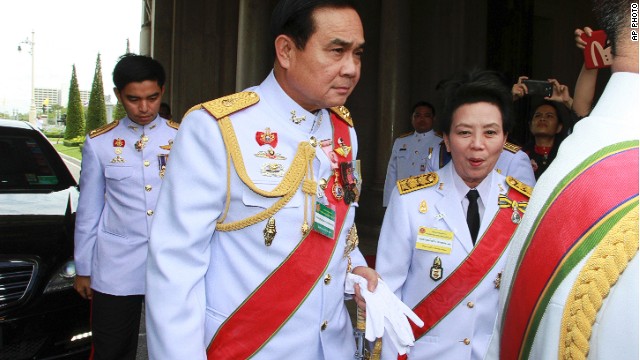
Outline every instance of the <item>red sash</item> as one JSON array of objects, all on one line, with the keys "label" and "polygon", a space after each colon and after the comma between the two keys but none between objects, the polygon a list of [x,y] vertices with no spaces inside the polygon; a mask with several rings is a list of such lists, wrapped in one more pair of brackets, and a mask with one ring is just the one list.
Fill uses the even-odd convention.
[{"label": "red sash", "polygon": [[[472,291],[476,288],[498,261],[507,247],[517,226],[511,219],[513,212],[512,208],[501,208],[496,214],[490,226],[483,236],[484,241],[479,241],[471,253],[459,266],[456,270],[414,307],[413,311],[424,321],[424,325],[421,329],[411,322],[414,336],[417,339],[421,337],[435,326],[451,311]],[[509,199],[519,202],[528,201],[527,197],[511,188],[508,193]],[[399,359],[407,358],[400,355]]]},{"label": "red sash", "polygon": [[[504,312],[500,345],[500,359],[506,360],[528,358],[541,318],[552,295],[565,277],[599,242],[602,237],[631,207],[629,203],[637,202],[638,190],[638,141],[613,145],[602,150],[587,159],[566,176],[552,192],[535,221],[521,252]],[[594,191],[594,186],[606,185],[606,190],[599,193]]]},{"label": "red sash", "polygon": [[[264,281],[235,311],[221,326],[214,336],[207,350],[208,359],[246,359],[258,352],[277,332],[296,311],[321,277],[330,261],[339,237],[349,206],[343,201],[336,200],[331,191],[335,176],[332,176],[325,190],[326,197],[336,212],[336,225],[333,240],[311,230],[280,266],[271,273]],[[338,139],[350,146],[349,126],[332,112],[331,119],[333,127],[333,136],[335,147],[339,146]],[[345,157],[346,161],[351,161],[352,155],[350,151]]]}]

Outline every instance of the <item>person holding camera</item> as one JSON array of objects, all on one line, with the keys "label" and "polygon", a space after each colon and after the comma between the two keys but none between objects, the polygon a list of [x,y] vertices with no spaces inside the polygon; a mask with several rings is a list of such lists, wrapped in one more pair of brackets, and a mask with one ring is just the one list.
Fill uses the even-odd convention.
[{"label": "person holding camera", "polygon": [[512,86],[511,94],[515,102],[527,95],[536,96],[542,96],[545,100],[536,106],[530,117],[529,124],[529,129],[533,138],[524,145],[523,150],[529,157],[536,181],[542,175],[556,156],[558,149],[570,126],[559,104],[563,104],[569,111],[573,104],[573,99],[570,94],[568,86],[561,84],[555,79],[548,79],[547,81],[531,80],[526,76],[520,76],[517,83]]},{"label": "person holding camera", "polygon": [[502,280],[499,314],[486,360],[511,359],[636,359],[640,357],[639,336],[640,302],[639,298],[638,215],[638,147],[639,141],[638,102],[640,86],[638,42],[633,40],[634,29],[629,26],[635,9],[637,15],[638,3],[634,1],[594,0],[595,17],[612,43],[612,74],[597,104],[587,117],[576,124],[575,130],[564,142],[554,163],[540,180],[527,207],[527,214],[516,231]]}]

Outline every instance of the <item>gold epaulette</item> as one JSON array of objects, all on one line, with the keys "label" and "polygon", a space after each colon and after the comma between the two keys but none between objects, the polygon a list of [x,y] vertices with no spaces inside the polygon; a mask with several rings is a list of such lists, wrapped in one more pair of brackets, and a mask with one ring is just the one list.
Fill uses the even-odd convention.
[{"label": "gold epaulette", "polygon": [[119,124],[119,120],[114,120],[114,121],[103,126],[99,128],[93,130],[89,133],[89,137],[92,138],[103,134],[115,128]]},{"label": "gold epaulette", "polygon": [[401,195],[432,186],[438,183],[439,179],[437,173],[431,172],[399,180],[397,182],[397,186],[398,190]]},{"label": "gold epaulette", "polygon": [[517,153],[520,149],[521,151],[521,147],[515,144],[508,142],[506,142],[503,148],[513,153]]},{"label": "gold epaulette", "polygon": [[402,138],[407,137],[415,133],[413,132],[408,132],[403,134],[402,134],[398,136],[398,138]]},{"label": "gold epaulette", "polygon": [[226,96],[200,104],[194,106],[185,113],[186,117],[190,112],[201,109],[205,109],[218,120],[219,120],[233,113],[253,105],[257,103],[260,100],[258,95],[254,92],[241,92]]},{"label": "gold epaulette", "polygon": [[510,176],[507,176],[506,179],[507,184],[512,188],[524,195],[528,197],[531,197],[531,192],[532,194],[533,189],[532,187]]},{"label": "gold epaulette", "polygon": [[167,120],[166,122],[168,126],[177,130],[178,129],[180,124],[171,120]]},{"label": "gold epaulette", "polygon": [[337,115],[343,120],[351,127],[353,127],[353,121],[351,117],[350,112],[345,106],[336,106],[338,107],[334,107],[330,108],[331,111]]}]

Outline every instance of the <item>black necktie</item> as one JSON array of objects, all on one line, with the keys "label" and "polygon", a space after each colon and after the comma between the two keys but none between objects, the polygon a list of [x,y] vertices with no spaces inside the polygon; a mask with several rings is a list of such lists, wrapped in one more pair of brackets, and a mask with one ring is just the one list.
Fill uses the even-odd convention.
[{"label": "black necktie", "polygon": [[468,225],[471,235],[474,246],[478,235],[480,224],[480,218],[479,214],[477,201],[479,194],[477,190],[473,189],[468,192],[466,196],[469,200],[469,204],[467,212],[467,221]]}]

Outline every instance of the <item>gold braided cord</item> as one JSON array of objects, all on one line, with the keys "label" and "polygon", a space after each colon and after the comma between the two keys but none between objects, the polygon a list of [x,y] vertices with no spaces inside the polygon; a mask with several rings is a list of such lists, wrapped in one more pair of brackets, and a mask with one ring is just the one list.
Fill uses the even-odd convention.
[{"label": "gold braided cord", "polygon": [[638,207],[636,206],[617,223],[604,237],[595,249],[580,272],[573,286],[564,309],[560,333],[559,352],[559,359],[586,359],[589,351],[589,341],[596,316],[611,288],[617,281],[620,275],[626,268],[629,262],[637,253],[639,244],[638,221]]},{"label": "gold braided cord", "polygon": [[260,195],[266,197],[278,197],[283,196],[291,191],[295,192],[299,186],[303,178],[306,173],[308,164],[312,161],[315,156],[315,149],[307,142],[300,142],[298,148],[291,164],[280,183],[271,191],[264,191],[255,186],[247,174],[239,145],[229,118],[226,117],[218,121],[227,149],[230,153],[237,173],[240,178],[251,190]]},{"label": "gold braided cord", "polygon": [[218,222],[223,223],[227,216],[230,204],[231,192],[231,159],[230,154],[228,151],[226,156],[227,160],[226,168],[227,174],[227,188],[226,186],[227,191],[226,194],[225,207]]},{"label": "gold braided cord", "polygon": [[[246,171],[238,142],[229,117],[224,117],[218,121],[228,155],[227,172],[227,196],[224,213],[216,226],[217,231],[235,231],[263,221],[272,216],[285,206],[293,197],[301,185],[305,194],[315,194],[317,183],[311,179],[303,179],[307,172],[308,167],[312,169],[312,162],[315,157],[315,149],[307,142],[300,143],[290,166],[280,183],[272,191],[265,191],[257,187],[251,180]],[[228,223],[222,223],[226,217],[229,208],[230,198],[230,164],[229,157],[233,162],[236,172],[245,185],[254,192],[262,196],[271,198],[280,197],[272,206],[259,213],[244,219]]]}]

